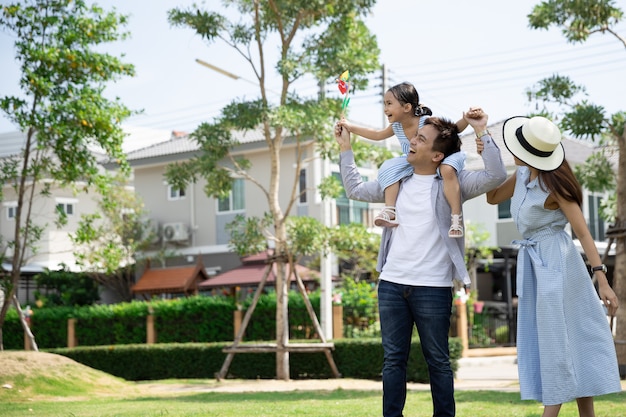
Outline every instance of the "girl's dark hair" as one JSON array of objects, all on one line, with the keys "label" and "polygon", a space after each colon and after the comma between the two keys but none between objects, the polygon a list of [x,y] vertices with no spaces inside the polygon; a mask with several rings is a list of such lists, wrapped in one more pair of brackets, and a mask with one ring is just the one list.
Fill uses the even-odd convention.
[{"label": "girl's dark hair", "polygon": [[562,164],[555,170],[551,171],[540,171],[540,184],[543,190],[548,192],[552,192],[559,196],[567,201],[575,202],[581,207],[583,199],[581,186],[574,174],[567,160],[564,160]]},{"label": "girl's dark hair", "polygon": [[388,91],[392,93],[395,98],[402,104],[410,104],[415,116],[428,116],[432,115],[431,109],[419,103],[419,95],[413,84],[406,82],[405,82],[392,86]]}]

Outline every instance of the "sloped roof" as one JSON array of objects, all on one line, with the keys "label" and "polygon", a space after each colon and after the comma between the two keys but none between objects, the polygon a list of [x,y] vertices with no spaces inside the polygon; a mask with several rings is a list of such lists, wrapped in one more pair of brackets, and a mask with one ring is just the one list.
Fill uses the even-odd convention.
[{"label": "sloped roof", "polygon": [[[207,289],[219,287],[252,286],[258,285],[261,281],[267,268],[267,264],[268,252],[264,252],[241,259],[244,265],[207,279],[199,284],[199,289]],[[319,276],[317,272],[299,264],[295,264],[295,270],[304,282],[318,280]],[[274,264],[266,280],[266,285],[273,285],[276,279],[276,264]],[[288,264],[287,266],[287,272],[291,282],[295,282],[296,279]]]},{"label": "sloped roof", "polygon": [[[199,284],[199,289],[207,289],[219,287],[250,286],[254,286],[259,285],[267,267],[265,264],[254,264],[252,265],[244,265],[211,278],[207,279]],[[316,281],[318,277],[317,273],[306,267],[301,265],[296,265],[296,270],[298,274],[304,282],[311,281]],[[276,266],[275,264],[267,278],[265,285],[274,285],[276,278]],[[295,275],[288,269],[291,283],[296,281]]]},{"label": "sloped roof", "polygon": [[[121,130],[126,134],[122,146],[122,150],[126,153],[130,153],[139,149],[143,149],[154,144],[168,141],[173,137],[177,136],[178,132],[171,132],[167,130],[146,128],[137,126],[123,125]],[[0,133],[0,157],[5,157],[13,155],[17,155],[21,153],[26,143],[26,133],[17,131]],[[100,147],[93,145],[91,148],[92,152],[101,158],[104,154]]]},{"label": "sloped roof", "polygon": [[174,267],[155,269],[148,267],[139,280],[130,290],[135,294],[174,294],[178,293],[191,294],[196,293],[198,289],[198,284],[209,277],[200,258],[195,266],[190,266]]},{"label": "sloped roof", "polygon": [[[170,140],[134,151],[127,154],[127,159],[130,161],[178,154],[199,151],[199,144],[187,134],[181,135],[173,135]],[[249,131],[232,131],[233,139],[240,144],[244,144],[264,141],[265,139],[261,129]]]},{"label": "sloped roof", "polygon": [[25,144],[26,140],[26,134],[18,131],[13,131],[15,132],[0,133],[0,157],[5,157],[19,154],[23,148]]}]

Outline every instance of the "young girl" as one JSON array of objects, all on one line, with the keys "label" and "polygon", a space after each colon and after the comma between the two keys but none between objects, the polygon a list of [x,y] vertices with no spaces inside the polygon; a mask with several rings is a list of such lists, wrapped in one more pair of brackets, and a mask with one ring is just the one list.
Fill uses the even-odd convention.
[{"label": "young girl", "polygon": [[[379,130],[355,125],[342,118],[339,124],[350,132],[371,140],[384,140],[395,134],[401,145],[403,155],[386,161],[380,166],[378,180],[384,191],[385,201],[385,207],[375,218],[374,222],[375,226],[394,227],[398,225],[396,218],[395,206],[399,188],[399,180],[413,174],[413,168],[406,160],[410,145],[409,139],[423,124],[427,116],[432,115],[432,111],[419,103],[419,96],[414,86],[406,81],[388,89],[384,97],[384,111],[390,123],[386,128]],[[452,217],[449,232],[449,236],[453,238],[461,238],[464,234],[462,219],[461,200],[457,172],[463,169],[466,154],[458,152],[445,159],[440,166],[440,173],[444,181],[444,194],[451,208]],[[456,123],[460,133],[469,125],[466,120],[462,118]],[[479,108],[468,112],[468,117],[478,118],[482,112]]]},{"label": "young girl", "polygon": [[[497,204],[511,198],[511,214],[522,237],[517,264],[518,325],[517,348],[521,398],[540,401],[544,403],[543,417],[557,417],[562,403],[576,399],[580,416],[594,417],[593,396],[621,391],[618,363],[612,335],[600,299],[604,302],[609,315],[614,315],[618,307],[618,299],[608,283],[603,265],[582,213],[582,190],[564,156],[560,131],[551,121],[542,117],[514,117],[504,122],[503,133],[505,145],[513,155],[518,168],[516,173],[495,189],[487,193],[487,202]],[[584,261],[565,228],[568,222],[580,241],[598,284],[598,293],[595,289]]]}]

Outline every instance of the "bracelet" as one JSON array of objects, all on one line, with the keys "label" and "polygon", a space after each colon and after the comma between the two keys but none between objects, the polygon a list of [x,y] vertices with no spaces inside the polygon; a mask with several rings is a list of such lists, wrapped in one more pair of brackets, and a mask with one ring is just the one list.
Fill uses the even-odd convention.
[{"label": "bracelet", "polygon": [[490,135],[490,132],[486,129],[476,134],[476,138],[479,139],[483,137],[483,136]]}]

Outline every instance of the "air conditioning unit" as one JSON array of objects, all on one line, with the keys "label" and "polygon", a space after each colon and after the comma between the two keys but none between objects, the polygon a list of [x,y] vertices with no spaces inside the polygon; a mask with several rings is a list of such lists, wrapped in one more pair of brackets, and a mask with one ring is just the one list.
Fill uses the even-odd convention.
[{"label": "air conditioning unit", "polygon": [[167,223],[163,224],[162,230],[162,234],[164,241],[170,241],[175,242],[188,240],[189,236],[188,229],[184,223],[176,222],[178,223]]}]

